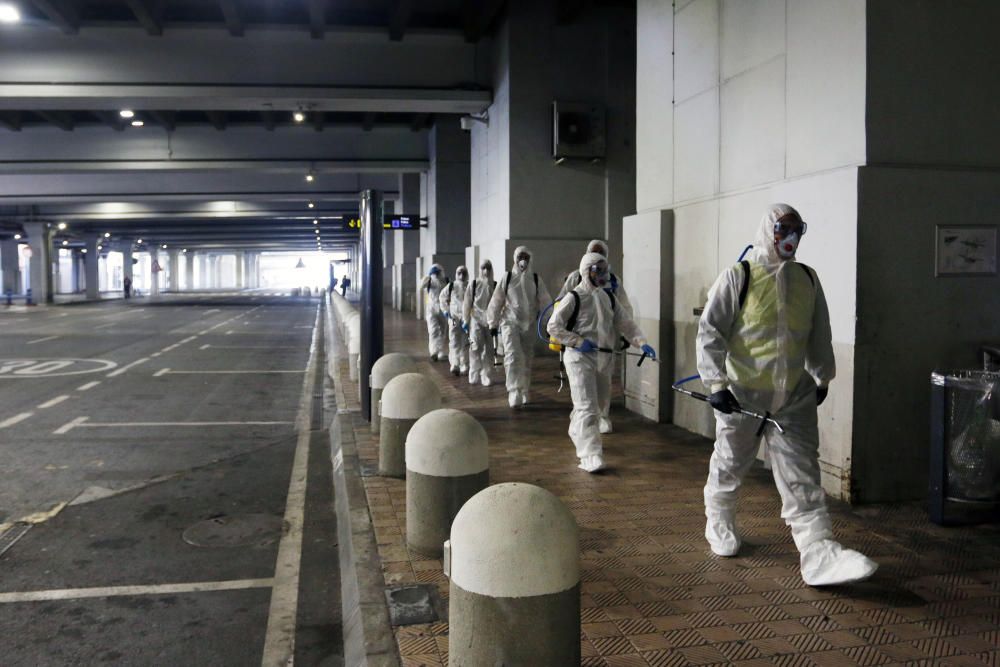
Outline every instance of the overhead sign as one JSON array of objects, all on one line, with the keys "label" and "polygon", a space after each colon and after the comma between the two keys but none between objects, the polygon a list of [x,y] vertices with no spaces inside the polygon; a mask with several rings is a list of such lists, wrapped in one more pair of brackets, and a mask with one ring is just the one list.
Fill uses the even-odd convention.
[{"label": "overhead sign", "polygon": [[84,374],[107,371],[116,367],[117,363],[111,361],[95,359],[82,359],[66,358],[62,359],[40,358],[20,358],[18,359],[0,359],[0,379],[14,379],[37,378]]},{"label": "overhead sign", "polygon": [[404,214],[384,214],[383,225],[384,229],[401,230],[418,230],[421,226],[420,215]]}]

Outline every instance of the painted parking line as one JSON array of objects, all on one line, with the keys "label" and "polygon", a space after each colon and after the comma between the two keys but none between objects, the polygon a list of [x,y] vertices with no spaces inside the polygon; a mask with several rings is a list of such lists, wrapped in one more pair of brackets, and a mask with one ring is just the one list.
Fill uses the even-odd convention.
[{"label": "painted parking line", "polygon": [[229,421],[207,422],[119,422],[111,423],[91,422],[89,417],[84,416],[75,418],[54,431],[53,434],[62,435],[78,428],[107,428],[168,427],[172,428],[187,427],[195,427],[202,428],[206,427],[259,426],[280,426],[293,425],[294,421]]},{"label": "painted parking line", "polygon": [[166,369],[169,374],[301,374],[307,372],[304,370],[174,370]]},{"label": "painted parking line", "polygon": [[76,391],[87,391],[101,384],[101,381],[92,381],[78,387]]},{"label": "painted parking line", "polygon": [[26,345],[32,345],[48,341],[55,340],[61,337],[57,335],[53,335],[55,336],[50,336],[33,340],[26,342]]},{"label": "painted parking line", "polygon": [[151,359],[147,358],[142,358],[124,366],[108,374],[106,377],[115,377],[124,373],[128,370],[134,367],[149,361]]},{"label": "painted parking line", "polygon": [[47,409],[55,406],[71,397],[68,395],[61,395],[43,403],[38,406],[39,409]]},{"label": "painted parking line", "polygon": [[35,414],[32,412],[25,412],[11,417],[7,419],[0,422],[0,429],[6,428],[12,426],[25,420],[33,416]]},{"label": "painted parking line", "polygon": [[153,374],[153,377],[159,377],[171,371],[170,370],[169,368],[163,368]]},{"label": "painted parking line", "polygon": [[177,594],[269,588],[273,587],[274,580],[269,578],[224,581],[122,586],[50,590],[0,593],[0,603],[13,603],[132,596]]},{"label": "painted parking line", "polygon": [[239,345],[220,345],[207,344],[200,346],[199,350],[204,350],[209,348],[216,349],[265,349],[269,350],[280,349],[304,349],[304,346],[277,345],[273,346],[261,346],[247,345],[243,346]]},{"label": "painted parking line", "polygon": [[74,428],[81,425],[89,419],[89,417],[84,416],[75,418],[54,431],[53,434],[60,435],[67,433]]}]

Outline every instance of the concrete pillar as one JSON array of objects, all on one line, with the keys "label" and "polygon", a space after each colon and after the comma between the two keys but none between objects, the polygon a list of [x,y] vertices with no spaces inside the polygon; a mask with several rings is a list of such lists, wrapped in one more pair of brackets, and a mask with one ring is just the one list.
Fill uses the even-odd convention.
[{"label": "concrete pillar", "polygon": [[405,443],[406,487],[406,531],[408,547],[434,558],[440,558],[454,519],[466,501],[489,486],[489,452],[487,435],[482,425],[467,413],[452,409],[439,409],[426,414],[412,426]]},{"label": "concrete pillar", "polygon": [[521,483],[506,483],[488,487],[466,502],[455,518],[444,556],[444,572],[450,577],[449,612],[449,665],[580,665],[581,657],[579,531],[572,513],[555,495],[539,487]]},{"label": "concrete pillar", "polygon": [[189,291],[193,290],[195,286],[194,281],[194,275],[195,253],[194,251],[188,251],[185,255],[185,289]]},{"label": "concrete pillar", "polygon": [[419,418],[441,406],[440,394],[435,383],[427,377],[418,373],[406,373],[396,377],[388,382],[383,390],[381,401],[381,419],[379,449],[379,475],[402,478],[405,474],[405,442],[410,430]]},{"label": "concrete pillar", "polygon": [[[415,262],[420,253],[420,232],[412,232],[392,231],[394,248],[393,253],[395,268],[393,272],[393,293],[394,305],[397,310],[411,312],[416,311],[416,287],[418,283],[415,274]],[[400,195],[396,202],[396,213],[421,213],[420,173],[404,173],[399,176],[399,187]]]},{"label": "concrete pillar", "polygon": [[471,234],[470,211],[470,135],[450,119],[435,124],[428,136],[430,168],[425,177],[426,198],[424,204],[427,226],[420,231],[420,253],[425,265],[436,262],[445,266],[448,275],[452,276],[455,268],[465,263],[465,250],[470,244]]},{"label": "concrete pillar", "polygon": [[85,239],[85,244],[86,252],[83,257],[85,270],[86,292],[86,298],[89,300],[96,300],[100,298],[99,264],[100,256],[98,248],[101,237],[95,234],[88,234]]},{"label": "concrete pillar", "polygon": [[52,238],[52,232],[49,223],[25,223],[23,226],[28,237],[27,241],[32,254],[29,263],[29,286],[32,291],[32,299],[34,303],[53,303],[52,264],[53,257]]},{"label": "concrete pillar", "polygon": [[20,293],[21,289],[21,284],[18,249],[18,241],[12,238],[0,241],[0,267],[2,267],[2,290],[3,294],[12,293]]},{"label": "concrete pillar", "polygon": [[370,422],[371,433],[378,435],[380,431],[380,401],[383,390],[387,383],[397,376],[406,373],[414,373],[418,371],[414,362],[408,355],[400,353],[389,353],[384,355],[373,365],[370,380],[372,415]]},{"label": "concrete pillar", "polygon": [[133,249],[131,240],[125,240],[121,250],[123,257],[123,281],[126,277],[134,281],[133,260]]},{"label": "concrete pillar", "polygon": [[[149,250],[151,274],[149,292],[150,296],[158,296],[160,292],[160,277],[162,273],[162,268],[159,264],[159,249],[155,246],[151,246]],[[161,270],[156,270],[158,266]]]},{"label": "concrete pillar", "polygon": [[245,288],[245,267],[246,257],[244,252],[237,252],[235,255],[235,281],[237,290]]},{"label": "concrete pillar", "polygon": [[178,292],[180,288],[179,250],[171,248],[168,251],[169,272],[168,277],[168,291],[173,292]]},{"label": "concrete pillar", "polygon": [[203,253],[199,253],[197,258],[199,264],[198,289],[206,289],[209,285],[209,258],[207,254]]}]

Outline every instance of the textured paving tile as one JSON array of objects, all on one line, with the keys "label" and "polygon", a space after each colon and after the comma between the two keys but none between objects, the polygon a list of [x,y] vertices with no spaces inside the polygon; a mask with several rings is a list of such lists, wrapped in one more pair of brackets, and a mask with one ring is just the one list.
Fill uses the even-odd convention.
[{"label": "textured paving tile", "polygon": [[[747,542],[739,557],[723,559],[712,556],[704,542],[702,491],[712,443],[672,426],[652,424],[624,411],[617,399],[613,410],[616,432],[604,439],[608,471],[592,476],[577,470],[573,448],[566,434],[570,406],[568,392],[557,394],[551,378],[556,370],[553,356],[536,357],[532,405],[523,410],[509,410],[502,382],[490,388],[474,387],[447,374],[446,365],[426,362],[424,326],[409,316],[386,313],[386,351],[409,352],[439,385],[445,406],[467,410],[486,427],[491,447],[491,483],[522,481],[544,486],[562,499],[578,519],[581,539],[581,664],[598,666],[769,665],[1000,665],[1000,531],[997,527],[941,528],[930,523],[919,503],[851,508],[831,502],[835,530],[842,542],[872,555],[882,566],[874,580],[856,586],[828,589],[808,588],[798,574],[798,554],[779,515],[781,505],[769,473],[756,467],[742,488],[738,520]],[[386,583],[421,582],[434,584],[444,600],[449,593],[440,562],[410,551],[405,544],[406,510],[404,481],[373,476],[364,480]],[[448,624],[440,623],[395,629],[404,666],[447,664]],[[358,414],[357,386],[345,380],[338,389],[342,419],[349,420],[364,467],[377,464],[377,441]]]}]

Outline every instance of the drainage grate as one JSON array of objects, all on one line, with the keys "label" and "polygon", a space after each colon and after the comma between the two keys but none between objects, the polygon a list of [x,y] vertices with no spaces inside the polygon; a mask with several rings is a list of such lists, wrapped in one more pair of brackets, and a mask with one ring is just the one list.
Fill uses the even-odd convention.
[{"label": "drainage grate", "polygon": [[389,609],[391,626],[397,626],[430,623],[439,620],[440,616],[435,608],[436,586],[431,584],[409,585],[390,588],[385,590],[385,594]]},{"label": "drainage grate", "polygon": [[185,530],[183,534],[184,541],[194,546],[211,547],[267,546],[279,540],[284,530],[284,522],[282,518],[268,514],[251,514],[221,515],[196,523]]},{"label": "drainage grate", "polygon": [[13,525],[12,527],[0,534],[0,557],[7,551],[30,530],[33,524],[20,522]]}]

